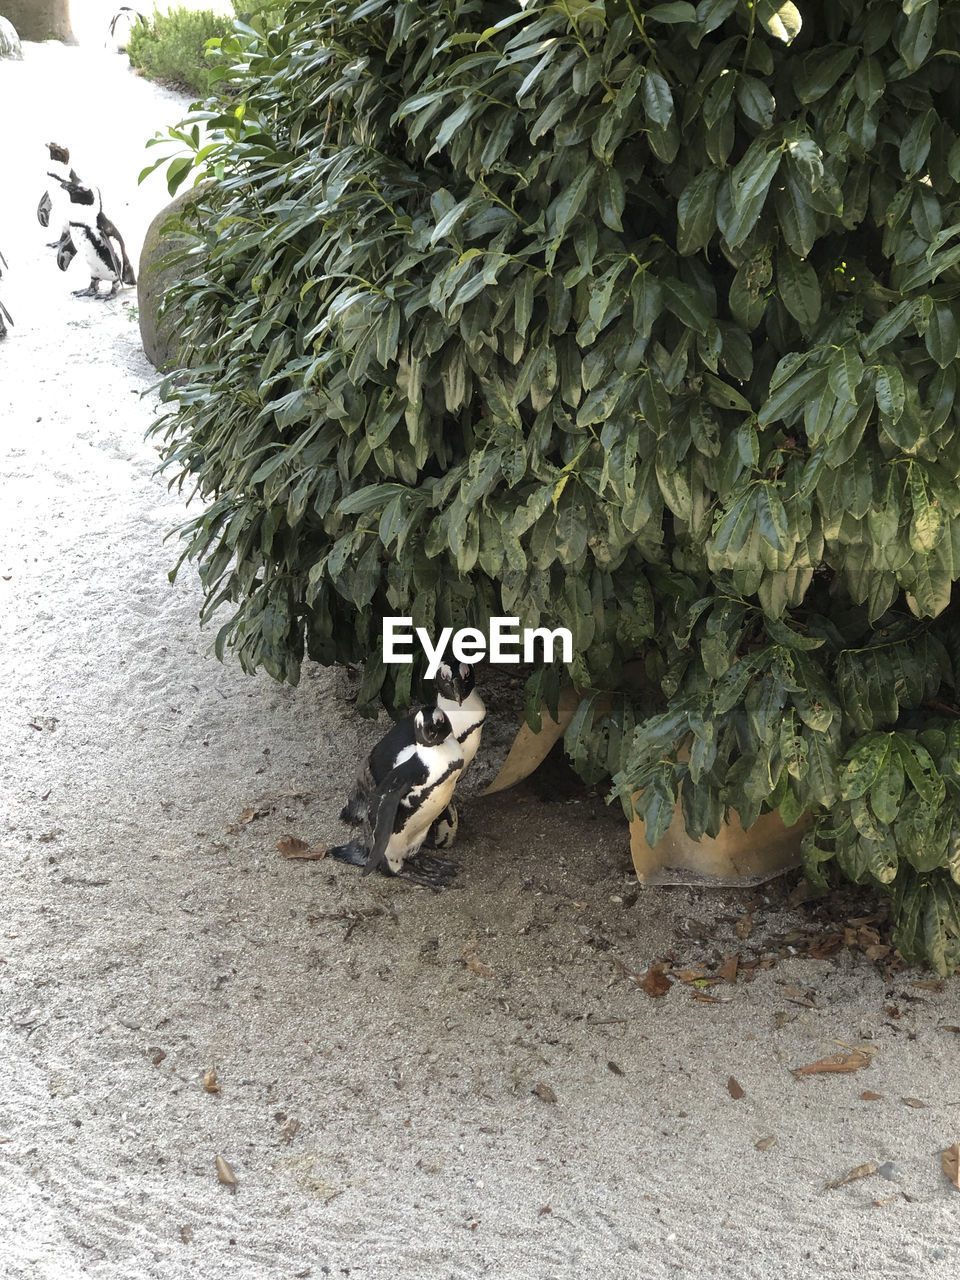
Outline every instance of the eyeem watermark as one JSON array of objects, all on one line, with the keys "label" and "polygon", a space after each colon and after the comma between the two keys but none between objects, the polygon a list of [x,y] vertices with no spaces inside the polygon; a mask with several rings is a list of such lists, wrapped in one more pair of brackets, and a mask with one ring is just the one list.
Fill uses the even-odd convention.
[{"label": "eyeem watermark", "polygon": [[413,662],[412,646],[416,637],[429,662],[425,678],[434,678],[445,659],[447,647],[451,646],[453,658],[458,662],[470,664],[486,656],[493,663],[510,664],[554,661],[554,645],[559,641],[562,662],[573,661],[573,643],[571,630],[564,628],[520,628],[519,617],[492,617],[489,622],[489,637],[477,628],[443,628],[435,645],[425,627],[413,627],[411,617],[385,617],[383,621],[383,657],[385,662],[402,664]]}]

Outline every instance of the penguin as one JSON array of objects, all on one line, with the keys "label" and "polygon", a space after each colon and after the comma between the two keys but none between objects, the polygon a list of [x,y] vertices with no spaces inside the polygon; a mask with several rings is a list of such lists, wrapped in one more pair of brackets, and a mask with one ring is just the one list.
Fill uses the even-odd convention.
[{"label": "penguin", "polygon": [[[68,234],[63,235],[58,245],[57,260],[60,270],[66,270],[75,255],[80,252],[86,261],[91,277],[90,285],[86,289],[74,290],[74,296],[89,296],[105,300],[115,295],[120,283],[135,283],[124,252],[124,267],[112,243],[113,225],[103,215],[99,190],[90,187],[75,177],[67,182],[60,181],[70,200]],[[100,295],[99,281],[105,281],[111,285],[110,294]]]},{"label": "penguin", "polygon": [[[437,707],[426,706],[412,716],[413,742],[394,753],[393,763],[366,798],[363,820],[363,837],[330,849],[328,855],[349,865],[362,866],[364,875],[375,870],[387,875],[400,875],[417,883],[437,887],[450,882],[457,871],[454,863],[424,856],[413,863],[434,821],[448,806],[463,767],[464,755],[447,715]],[[384,747],[390,734],[377,746]],[[387,759],[388,747],[380,758]]]},{"label": "penguin", "polygon": [[[479,746],[485,715],[484,703],[475,689],[474,667],[465,664],[441,666],[436,677],[437,707],[447,716],[463,752],[464,762],[461,778],[474,758]],[[350,825],[360,825],[366,817],[370,799],[380,782],[395,765],[401,753],[414,743],[414,715],[398,722],[373,748],[367,760],[358,773],[348,800],[341,813],[341,820]],[[432,847],[446,849],[454,843],[458,828],[458,813],[452,802],[440,814],[430,833],[428,842]]]},{"label": "penguin", "polygon": [[138,24],[148,25],[148,21],[145,15],[129,6],[121,5],[113,16],[109,25],[109,39],[105,39],[105,46],[111,47],[117,52],[121,53],[127,50],[133,30]]},{"label": "penguin", "polygon": [[124,241],[118,229],[103,211],[102,198],[99,189],[83,182],[71,166],[69,149],[53,142],[46,144],[49,156],[47,176],[54,180],[54,197],[49,189],[41,197],[36,214],[42,226],[47,227],[52,223],[59,234],[60,240],[49,242],[49,247],[56,248],[58,268],[65,271],[79,249],[73,244],[70,226],[71,212],[70,189],[72,185],[87,186],[95,194],[96,226],[100,236],[116,242],[121,264],[120,282],[129,285],[136,285],[136,278],[126,252]]}]

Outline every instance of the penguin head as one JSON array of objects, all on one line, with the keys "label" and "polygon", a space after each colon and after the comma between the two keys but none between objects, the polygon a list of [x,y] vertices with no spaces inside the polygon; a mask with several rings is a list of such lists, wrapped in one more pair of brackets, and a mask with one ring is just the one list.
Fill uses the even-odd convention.
[{"label": "penguin head", "polygon": [[475,683],[474,667],[464,663],[450,665],[446,663],[440,667],[436,679],[436,685],[441,696],[461,705],[474,689]]},{"label": "penguin head", "polygon": [[[68,181],[58,177],[58,180],[68,196],[71,204],[82,206],[92,206],[95,202],[94,191],[71,173],[71,177]],[[52,174],[48,176],[57,176]]]},{"label": "penguin head", "polygon": [[437,746],[444,742],[452,732],[452,727],[448,718],[444,712],[437,707],[423,707],[417,714],[415,718],[415,737],[418,744],[424,746]]}]

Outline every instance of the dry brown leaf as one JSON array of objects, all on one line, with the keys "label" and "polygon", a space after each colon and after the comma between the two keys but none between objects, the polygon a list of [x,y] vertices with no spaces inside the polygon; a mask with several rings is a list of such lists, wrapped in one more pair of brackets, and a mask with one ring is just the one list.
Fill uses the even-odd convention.
[{"label": "dry brown leaf", "polygon": [[883,1095],[872,1091],[864,1091],[861,1095],[861,1100],[870,1101],[876,1101],[883,1100]]},{"label": "dry brown leaf", "polygon": [[944,1174],[959,1191],[960,1189],[960,1144],[955,1143],[941,1153],[941,1166]]},{"label": "dry brown leaf", "polygon": [[212,1066],[203,1074],[202,1081],[204,1090],[208,1093],[215,1094],[221,1092],[221,1086],[218,1082],[216,1069]]},{"label": "dry brown leaf", "polygon": [[810,956],[817,959],[827,959],[837,954],[844,947],[846,939],[844,933],[833,933],[820,936],[809,948]]},{"label": "dry brown leaf", "polygon": [[461,959],[466,968],[476,975],[486,979],[493,978],[493,970],[477,956],[477,935],[475,931],[469,942],[462,953]]},{"label": "dry brown leaf", "polygon": [[328,851],[328,846],[324,845],[311,846],[306,842],[292,835],[285,835],[277,841],[277,848],[284,857],[289,859],[318,860],[324,858]]},{"label": "dry brown leaf", "polygon": [[694,968],[678,970],[671,970],[674,977],[681,982],[687,984],[695,982],[699,982],[707,980],[705,965],[700,965]]},{"label": "dry brown leaf", "polygon": [[869,1065],[872,1060],[872,1055],[861,1051],[855,1051],[850,1053],[833,1055],[803,1066],[793,1069],[792,1073],[796,1077],[818,1074],[847,1073],[858,1070]]},{"label": "dry brown leaf", "polygon": [[265,815],[268,811],[267,809],[255,807],[246,807],[241,812],[238,821],[240,825],[246,825],[258,818]]},{"label": "dry brown leaf", "polygon": [[669,991],[672,984],[661,966],[656,965],[649,967],[640,984],[641,989],[653,998],[662,997]]},{"label": "dry brown leaf", "polygon": [[918,1109],[923,1108],[927,1105],[922,1100],[912,1097],[902,1097],[901,1100],[907,1106]]},{"label": "dry brown leaf", "polygon": [[238,1184],[238,1180],[233,1169],[223,1157],[216,1155],[216,1170],[218,1180],[221,1184],[235,1189]]},{"label": "dry brown leaf", "polygon": [[284,1143],[289,1144],[296,1134],[300,1126],[300,1122],[298,1118],[291,1117],[286,1120],[281,1129],[281,1139]]},{"label": "dry brown leaf", "polygon": [[538,1216],[543,1216],[552,1214],[552,1207],[549,1205],[545,1205],[539,1209]]},{"label": "dry brown leaf", "polygon": [[543,1082],[538,1082],[531,1092],[543,1101],[550,1104],[556,1104],[557,1097],[554,1091],[550,1086]]},{"label": "dry brown leaf", "polygon": [[756,1149],[763,1151],[770,1149],[776,1142],[776,1135],[770,1135],[757,1141],[755,1144]]},{"label": "dry brown leaf", "polygon": [[186,1244],[190,1243],[193,1239],[194,1235],[193,1229],[189,1224],[185,1224],[180,1229],[180,1236],[183,1243]]},{"label": "dry brown leaf", "polygon": [[754,925],[752,912],[747,912],[734,924],[734,931],[739,939],[745,939],[749,937],[753,931]]},{"label": "dry brown leaf", "polygon": [[728,1079],[727,1088],[730,1095],[734,1100],[740,1100],[745,1096],[745,1092],[743,1088],[735,1078],[732,1076]]},{"label": "dry brown leaf", "polygon": [[717,974],[718,977],[729,984],[734,984],[736,981],[740,960],[739,954],[734,954],[726,957],[722,966],[718,969]]},{"label": "dry brown leaf", "polygon": [[691,995],[693,1000],[704,1003],[716,1004],[728,1002],[728,998],[721,999],[720,997],[714,996],[700,990],[692,990]]},{"label": "dry brown leaf", "polygon": [[919,980],[911,982],[910,985],[917,989],[926,990],[937,992],[944,992],[946,985],[943,980]]},{"label": "dry brown leaf", "polygon": [[956,1034],[960,1034],[960,1026],[945,1024],[941,1024],[938,1029]]},{"label": "dry brown leaf", "polygon": [[608,1069],[614,1074],[618,1076],[624,1076],[624,1070],[615,1061],[609,1060],[607,1064]]},{"label": "dry brown leaf", "polygon": [[877,1166],[872,1163],[867,1163],[855,1167],[842,1177],[826,1184],[826,1189],[836,1189],[856,1180],[872,1175],[877,1171]]}]

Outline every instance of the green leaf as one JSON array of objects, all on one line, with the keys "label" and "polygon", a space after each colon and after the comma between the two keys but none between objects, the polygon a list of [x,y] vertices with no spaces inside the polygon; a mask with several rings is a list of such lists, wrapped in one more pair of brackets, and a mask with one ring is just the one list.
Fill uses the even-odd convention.
[{"label": "green leaf", "polygon": [[911,177],[920,171],[930,151],[932,129],[938,121],[937,113],[932,108],[916,118],[901,141],[899,152],[900,165],[906,176]]},{"label": "green leaf", "polygon": [[777,287],[783,304],[794,318],[805,328],[813,327],[819,317],[822,305],[822,299],[819,281],[816,273],[811,265],[795,256],[790,250],[780,249],[777,254]]},{"label": "green leaf", "polygon": [[905,774],[902,762],[898,753],[890,752],[872,785],[869,794],[870,805],[877,819],[881,822],[887,824],[893,823],[897,817],[904,790]]},{"label": "green leaf", "polygon": [[801,31],[802,19],[799,9],[789,0],[758,0],[757,6],[758,14],[764,26],[771,35],[787,44],[791,43]]},{"label": "green leaf", "polygon": [[770,127],[773,123],[776,106],[775,99],[766,84],[756,77],[744,74],[738,77],[736,85],[736,93],[737,101],[748,118],[764,128]]},{"label": "green leaf", "polygon": [[667,24],[693,23],[697,21],[697,11],[691,3],[684,2],[684,0],[674,0],[674,2],[655,5],[645,11],[643,15],[645,19]]},{"label": "green leaf", "polygon": [[661,128],[666,128],[674,116],[674,105],[672,93],[669,84],[659,72],[648,67],[641,86],[641,95],[647,119]]},{"label": "green leaf", "polygon": [[716,192],[720,174],[717,169],[708,169],[694,177],[681,192],[677,206],[678,228],[677,251],[684,256],[697,252],[706,247],[716,228]]},{"label": "green leaf", "polygon": [[904,0],[903,9],[908,15],[905,28],[896,39],[897,46],[905,64],[911,72],[918,70],[926,60],[931,51],[936,33],[939,16],[939,5],[936,0]]},{"label": "green leaf", "polygon": [[960,353],[960,330],[957,323],[956,314],[951,304],[946,302],[935,305],[931,313],[924,337],[926,348],[931,357],[942,368],[952,365]]},{"label": "green leaf", "polygon": [[876,398],[878,407],[896,423],[904,412],[906,394],[903,376],[899,369],[894,366],[884,365],[879,367],[876,380]]},{"label": "green leaf", "polygon": [[862,740],[847,761],[840,779],[840,795],[842,799],[849,800],[863,797],[873,786],[881,772],[886,767],[891,751],[891,740],[888,734],[871,734]]},{"label": "green leaf", "polygon": [[799,70],[793,76],[794,90],[801,104],[808,104],[818,100],[828,92],[859,53],[857,46],[840,47],[832,49],[828,46],[819,48],[804,59]]}]

